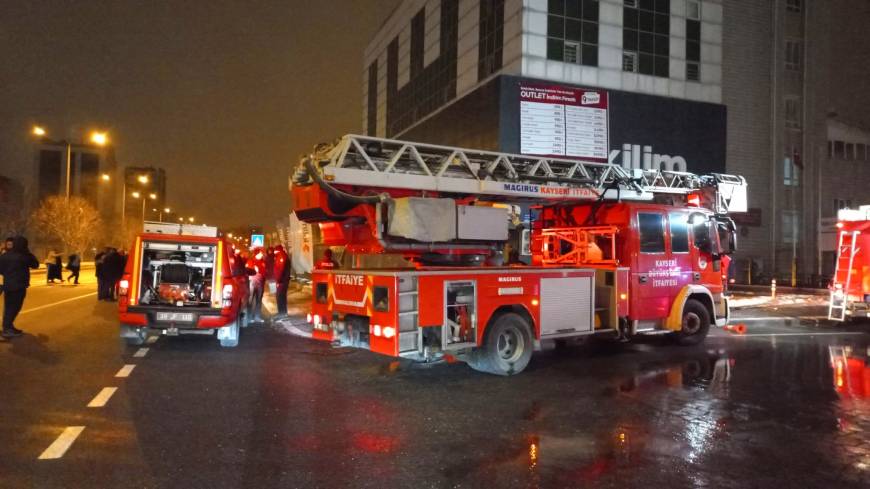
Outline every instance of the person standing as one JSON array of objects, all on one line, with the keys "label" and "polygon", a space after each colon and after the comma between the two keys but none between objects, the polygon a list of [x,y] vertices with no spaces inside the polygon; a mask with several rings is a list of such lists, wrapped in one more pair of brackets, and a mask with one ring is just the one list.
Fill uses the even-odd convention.
[{"label": "person standing", "polygon": [[106,293],[107,289],[104,278],[104,263],[108,248],[107,248],[95,255],[94,259],[95,261],[95,276],[97,280],[98,288],[98,300],[105,300],[107,295]]},{"label": "person standing", "polygon": [[315,263],[315,268],[323,270],[329,270],[338,268],[338,264],[333,256],[333,251],[329,248],[324,250],[322,259]]},{"label": "person standing", "polygon": [[19,336],[24,332],[14,326],[14,322],[22,308],[26,294],[27,289],[30,285],[30,269],[39,269],[39,260],[29,251],[28,242],[24,237],[13,237],[11,250],[0,256],[0,274],[4,279],[3,289],[4,293],[4,308],[1,337],[8,338]]},{"label": "person standing", "polygon": [[48,253],[48,256],[45,261],[47,270],[46,277],[47,283],[51,284],[55,283],[55,280],[59,280],[62,284],[64,282],[62,272],[62,262],[61,255],[53,250]]},{"label": "person standing", "polygon": [[288,255],[285,251],[282,245],[278,245],[275,249],[274,260],[274,268],[272,274],[276,282],[276,299],[278,316],[287,316],[287,295],[291,273],[291,263]]},{"label": "person standing", "polygon": [[116,300],[117,285],[123,275],[126,259],[114,248],[110,248],[104,259],[103,271],[103,275],[106,282],[106,300],[112,301]]},{"label": "person standing", "polygon": [[250,299],[251,321],[262,322],[262,301],[264,292],[265,278],[265,260],[263,248],[257,248],[252,252],[252,256],[248,260],[246,266],[249,275],[250,293]]},{"label": "person standing", "polygon": [[68,283],[74,279],[73,285],[79,285],[79,277],[81,264],[81,260],[78,254],[73,254],[69,255],[67,262],[66,268],[70,273],[67,279],[66,279]]}]

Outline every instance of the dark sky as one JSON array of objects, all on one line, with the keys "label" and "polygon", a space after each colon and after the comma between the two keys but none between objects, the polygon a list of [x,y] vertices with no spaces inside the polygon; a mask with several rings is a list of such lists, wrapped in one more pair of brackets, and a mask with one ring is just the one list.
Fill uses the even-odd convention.
[{"label": "dark sky", "polygon": [[168,172],[168,204],[205,221],[223,226],[254,223],[270,226],[288,211],[287,179],[291,165],[314,144],[345,133],[361,131],[363,48],[399,0],[320,0],[223,1],[219,0],[131,1],[6,1],[0,9],[0,173],[24,181],[29,180],[33,153],[26,133],[33,122],[44,124],[59,139],[70,133],[74,139],[94,126],[109,130],[120,164],[163,166]]}]

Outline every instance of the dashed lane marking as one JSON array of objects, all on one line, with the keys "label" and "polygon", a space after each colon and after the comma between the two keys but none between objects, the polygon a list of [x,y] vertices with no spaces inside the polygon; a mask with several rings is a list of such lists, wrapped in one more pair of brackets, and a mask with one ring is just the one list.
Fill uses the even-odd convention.
[{"label": "dashed lane marking", "polygon": [[95,408],[104,407],[115,392],[117,391],[117,387],[106,387],[101,390],[90,402],[86,407]]},{"label": "dashed lane marking", "polygon": [[151,336],[147,338],[146,343],[148,344],[152,344],[156,343],[157,340],[158,342],[159,336]]},{"label": "dashed lane marking", "polygon": [[134,364],[126,364],[116,373],[115,377],[120,378],[124,378],[129,377],[130,373],[132,372],[136,365]]},{"label": "dashed lane marking", "polygon": [[149,351],[149,348],[140,348],[134,353],[133,357],[138,358],[142,358],[146,356]]},{"label": "dashed lane marking", "polygon": [[20,314],[26,314],[34,312],[52,307],[66,303],[79,300],[85,298],[96,296],[98,292],[95,292],[75,297],[44,305],[25,310],[20,312]]},{"label": "dashed lane marking", "polygon": [[71,426],[64,429],[64,430],[58,437],[38,458],[40,460],[45,460],[58,459],[63,457],[67,451],[86,427],[82,426]]}]

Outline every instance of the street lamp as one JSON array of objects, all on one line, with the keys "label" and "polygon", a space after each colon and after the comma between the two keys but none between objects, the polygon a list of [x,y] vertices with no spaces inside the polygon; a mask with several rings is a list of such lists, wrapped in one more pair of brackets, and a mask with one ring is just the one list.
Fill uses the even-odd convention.
[{"label": "street lamp", "polygon": [[32,130],[32,134],[35,136],[39,137],[43,137],[47,134],[45,129],[43,127],[39,126],[34,126]]},{"label": "street lamp", "polygon": [[189,216],[189,221],[190,223],[194,223],[195,222],[195,218],[191,216],[190,218]]},{"label": "street lamp", "polygon": [[[122,221],[121,226],[124,227],[126,220],[126,215],[127,181],[126,173],[124,177],[124,182],[122,192]],[[136,177],[137,182],[142,185],[147,185],[150,181],[149,176],[145,174],[141,174]],[[130,195],[134,198],[139,198],[140,194],[135,191]]]},{"label": "street lamp", "polygon": [[142,206],[141,217],[144,225],[146,214],[146,204],[148,199],[155,200],[157,199],[157,195],[154,193],[150,193],[147,200],[144,195],[137,191],[135,191],[130,194],[132,198],[137,199],[141,198],[142,202]]},{"label": "street lamp", "polygon": [[101,173],[101,180],[105,182],[109,182],[111,180],[111,176],[107,173],[103,173],[102,175]]},{"label": "street lamp", "polygon": [[136,178],[139,183],[144,185],[149,183],[149,179],[148,175],[146,175],[142,174],[144,175],[140,175]]}]

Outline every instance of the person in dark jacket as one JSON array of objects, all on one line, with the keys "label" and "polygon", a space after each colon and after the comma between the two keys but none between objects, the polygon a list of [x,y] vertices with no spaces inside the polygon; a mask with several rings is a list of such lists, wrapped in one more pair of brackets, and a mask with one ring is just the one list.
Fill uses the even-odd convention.
[{"label": "person in dark jacket", "polygon": [[14,239],[10,237],[8,238],[7,238],[5,242],[4,247],[1,251],[0,249],[0,254],[4,254],[12,250],[14,243]]},{"label": "person in dark jacket", "polygon": [[291,265],[289,257],[282,245],[278,245],[275,249],[274,254],[273,266],[274,266],[272,274],[276,282],[276,299],[278,314],[280,316],[287,316],[287,294],[291,273]]},{"label": "person in dark jacket", "polygon": [[81,264],[81,260],[78,254],[73,254],[68,257],[66,268],[70,273],[67,279],[67,283],[74,279],[73,285],[79,285],[79,277]]},{"label": "person in dark jacket", "polygon": [[11,250],[0,256],[0,274],[4,279],[3,289],[4,305],[2,328],[2,337],[9,338],[19,336],[24,332],[14,327],[14,322],[23,305],[27,289],[30,285],[30,269],[39,269],[39,260],[29,251],[27,239],[19,236],[14,238]]},{"label": "person in dark jacket", "polygon": [[108,253],[104,256],[103,273],[104,280],[106,281],[107,293],[106,299],[111,301],[116,299],[116,293],[117,285],[123,275],[126,259],[124,256],[120,255],[115,248],[111,248]]},{"label": "person in dark jacket", "polygon": [[103,277],[104,273],[104,261],[108,251],[108,247],[95,255],[95,275],[98,285],[98,300],[102,301],[107,298],[107,292],[108,288]]}]

